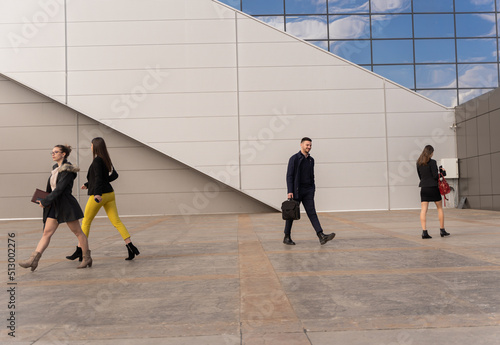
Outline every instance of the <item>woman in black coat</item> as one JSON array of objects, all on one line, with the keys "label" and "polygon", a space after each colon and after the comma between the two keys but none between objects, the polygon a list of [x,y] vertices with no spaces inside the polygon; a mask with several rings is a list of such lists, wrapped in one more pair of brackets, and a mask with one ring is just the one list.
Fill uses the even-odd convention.
[{"label": "woman in black coat", "polygon": [[83,216],[82,211],[77,201],[72,194],[73,183],[79,169],[66,160],[71,151],[71,146],[58,145],[53,148],[51,155],[53,159],[56,163],[48,180],[46,190],[49,194],[44,199],[40,199],[38,203],[43,209],[43,217],[44,229],[42,237],[30,258],[19,263],[21,267],[26,268],[31,267],[31,272],[37,268],[39,259],[49,244],[52,236],[61,223],[67,223],[68,226],[82,244],[82,248],[84,251],[82,262],[77,268],[84,268],[92,266],[92,260],[88,246],[87,238],[82,231],[79,221]]},{"label": "woman in black coat", "polygon": [[434,202],[437,208],[440,225],[440,233],[441,237],[451,235],[444,229],[444,213],[442,205],[442,200],[438,185],[439,175],[441,172],[446,177],[446,171],[440,168],[439,169],[435,160],[431,159],[433,155],[434,149],[431,145],[426,145],[417,161],[417,172],[420,179],[419,187],[421,187],[421,210],[420,217],[422,229],[423,230],[422,237],[424,239],[432,238],[428,233],[426,226],[426,218],[429,202]]}]

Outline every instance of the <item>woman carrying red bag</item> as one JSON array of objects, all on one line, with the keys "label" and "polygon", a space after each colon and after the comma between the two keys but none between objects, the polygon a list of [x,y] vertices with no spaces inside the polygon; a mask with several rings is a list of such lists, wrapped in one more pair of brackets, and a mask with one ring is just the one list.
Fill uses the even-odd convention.
[{"label": "woman carrying red bag", "polygon": [[426,145],[417,161],[417,172],[420,179],[419,187],[421,187],[421,208],[420,219],[423,232],[422,233],[422,239],[428,239],[432,238],[428,233],[426,226],[426,218],[429,202],[434,202],[437,208],[440,225],[440,233],[441,237],[447,236],[451,235],[444,229],[444,214],[441,195],[438,184],[440,174],[446,177],[446,172],[444,169],[438,168],[436,161],[432,159],[434,148],[430,145]]}]

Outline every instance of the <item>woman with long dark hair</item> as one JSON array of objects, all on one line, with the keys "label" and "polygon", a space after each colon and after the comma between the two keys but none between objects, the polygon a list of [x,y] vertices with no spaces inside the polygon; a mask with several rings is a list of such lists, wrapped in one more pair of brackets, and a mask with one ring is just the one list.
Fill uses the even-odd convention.
[{"label": "woman with long dark hair", "polygon": [[432,159],[434,148],[430,145],[426,145],[417,161],[417,172],[420,179],[419,187],[421,187],[421,210],[420,217],[422,229],[422,239],[428,239],[432,238],[428,233],[426,226],[426,218],[429,202],[434,202],[437,208],[440,225],[440,233],[441,237],[447,236],[451,235],[444,229],[444,213],[442,205],[442,200],[438,185],[439,177],[439,172],[446,176],[446,172],[444,169],[438,168],[436,161]]},{"label": "woman with long dark hair", "polygon": [[[128,257],[124,260],[132,260],[135,256],[140,254],[139,250],[131,243],[130,235],[119,217],[116,205],[114,191],[110,183],[118,178],[118,175],[112,164],[104,139],[100,137],[95,137],[91,143],[91,148],[93,155],[93,161],[89,168],[87,175],[88,182],[83,185],[80,189],[87,189],[89,197],[86,206],[82,226],[83,232],[88,238],[91,224],[101,207],[104,207],[108,217],[114,227],[118,230],[125,242],[128,253]],[[71,256],[65,257],[70,260],[82,259],[82,251],[80,240],[76,250]]]},{"label": "woman with long dark hair", "polygon": [[40,257],[48,246],[52,237],[60,223],[66,223],[70,229],[78,239],[83,253],[81,263],[77,268],[84,268],[92,266],[91,252],[88,248],[88,243],[87,238],[82,231],[79,221],[83,216],[83,213],[78,202],[72,194],[73,183],[79,169],[66,160],[71,153],[71,146],[57,145],[51,151],[53,161],[55,161],[51,175],[48,180],[46,190],[49,194],[44,199],[40,199],[38,203],[43,209],[43,217],[44,229],[42,237],[33,253],[29,259],[19,262],[19,265],[24,268],[30,268],[32,272],[37,268]]}]

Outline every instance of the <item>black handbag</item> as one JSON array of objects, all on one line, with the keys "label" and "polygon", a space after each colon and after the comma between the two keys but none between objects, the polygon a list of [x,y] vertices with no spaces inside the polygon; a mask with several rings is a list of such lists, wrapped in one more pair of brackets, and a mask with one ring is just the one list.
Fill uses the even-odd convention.
[{"label": "black handbag", "polygon": [[300,203],[297,201],[292,199],[288,199],[282,203],[281,210],[282,208],[282,216],[283,220],[299,220],[300,218]]}]

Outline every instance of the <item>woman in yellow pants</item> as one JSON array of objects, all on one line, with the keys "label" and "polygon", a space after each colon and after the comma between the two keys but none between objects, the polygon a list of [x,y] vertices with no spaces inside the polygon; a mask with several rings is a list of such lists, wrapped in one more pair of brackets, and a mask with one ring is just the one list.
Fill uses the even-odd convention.
[{"label": "woman in yellow pants", "polygon": [[[114,191],[110,183],[118,178],[118,175],[112,164],[104,139],[100,137],[95,137],[91,143],[91,148],[93,155],[93,161],[89,168],[87,175],[87,182],[80,188],[88,190],[89,198],[85,208],[84,217],[82,223],[82,230],[88,238],[91,224],[101,207],[104,207],[108,217],[112,224],[117,229],[124,240],[128,251],[128,257],[124,260],[132,260],[135,256],[140,254],[139,250],[135,247],[131,241],[129,233],[119,217],[116,205]],[[73,261],[77,258],[82,261],[82,252],[80,242],[74,253],[66,258]]]}]

